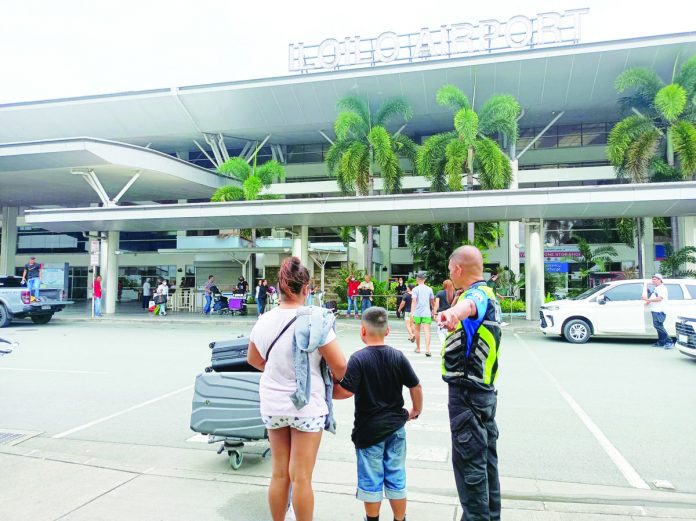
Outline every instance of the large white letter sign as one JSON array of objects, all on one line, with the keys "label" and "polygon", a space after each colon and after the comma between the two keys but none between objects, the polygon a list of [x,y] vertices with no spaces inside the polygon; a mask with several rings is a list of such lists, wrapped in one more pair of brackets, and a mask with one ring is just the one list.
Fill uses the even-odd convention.
[{"label": "large white letter sign", "polygon": [[305,69],[304,50],[304,46],[302,42],[298,43],[289,45],[289,71],[299,71]]},{"label": "large white letter sign", "polygon": [[375,44],[375,57],[378,61],[385,62],[393,62],[398,56],[400,45],[398,35],[393,32],[384,32],[377,37]]},{"label": "large white letter sign", "polygon": [[510,47],[525,47],[529,45],[533,34],[533,25],[532,20],[525,16],[515,16],[509,19],[506,25],[506,30],[505,34],[507,45]]},{"label": "large white letter sign", "polygon": [[324,68],[332,68],[337,65],[340,58],[340,44],[336,39],[330,38],[325,40],[320,44],[318,52],[318,58],[320,66]]},{"label": "large white letter sign", "polygon": [[500,25],[499,21],[492,19],[490,20],[484,20],[480,22],[480,27],[482,31],[480,36],[481,40],[481,44],[480,51],[488,51],[492,46],[491,41],[499,37],[499,33]]},{"label": "large white letter sign", "polygon": [[[556,12],[549,12],[545,13],[539,13],[538,20],[539,25],[537,29],[539,36],[539,40],[536,44],[547,44],[559,42],[561,39],[561,34],[559,26],[561,22],[561,15]],[[551,36],[547,40],[547,35]]]},{"label": "large white letter sign", "polygon": [[421,28],[416,45],[414,56],[415,57],[432,56],[440,54],[435,47],[431,32],[428,28]]}]

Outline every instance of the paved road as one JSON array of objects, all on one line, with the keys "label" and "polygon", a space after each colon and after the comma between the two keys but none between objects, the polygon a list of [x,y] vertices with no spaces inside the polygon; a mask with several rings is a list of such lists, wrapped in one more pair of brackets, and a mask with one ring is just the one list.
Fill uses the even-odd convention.
[{"label": "paved road", "polygon": [[[696,493],[696,417],[693,413],[696,394],[696,364],[675,352],[649,348],[650,342],[597,341],[578,347],[518,328],[506,331],[502,347],[499,389],[500,462],[504,483],[515,483],[514,478],[635,488],[649,485],[656,479],[669,481],[679,492]],[[237,320],[232,326],[173,324],[154,320],[150,323],[74,322],[57,321],[42,327],[22,323],[1,331],[1,336],[21,342],[19,349],[0,360],[0,429],[41,433],[17,446],[45,454],[69,454],[76,458],[102,458],[145,467],[167,467],[189,472],[229,472],[224,458],[193,436],[188,427],[193,378],[209,361],[208,341],[250,330],[251,320]],[[391,344],[406,351],[425,387],[425,410],[420,419],[408,425],[409,459],[411,488],[421,494],[453,496],[452,480],[448,472],[450,455],[445,386],[440,380],[438,359],[414,354],[400,323],[391,336]],[[338,436],[326,435],[322,445],[316,479],[337,486],[354,487],[353,450],[349,439],[353,400],[337,403]],[[358,322],[339,322],[339,339],[347,355],[359,348]],[[267,476],[271,464],[253,455],[264,447],[252,448],[241,473],[250,478]]]}]

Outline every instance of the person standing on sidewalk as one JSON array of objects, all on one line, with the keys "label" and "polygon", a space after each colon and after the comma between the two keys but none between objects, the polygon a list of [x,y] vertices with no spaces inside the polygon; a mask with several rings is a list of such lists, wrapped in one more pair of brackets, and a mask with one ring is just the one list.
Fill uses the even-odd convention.
[{"label": "person standing on sidewalk", "polygon": [[403,299],[403,295],[407,290],[407,286],[406,286],[402,277],[397,278],[397,283],[395,287],[396,297],[396,319],[400,318],[401,312],[401,303]]},{"label": "person standing on sidewalk", "polygon": [[40,286],[42,271],[42,265],[36,262],[36,257],[31,256],[28,263],[25,264],[21,282],[23,285],[25,281],[31,297],[32,295],[38,301],[40,297]]},{"label": "person standing on sidewalk", "polygon": [[94,317],[101,317],[102,315],[101,311],[102,293],[101,281],[102,279],[101,275],[97,275],[93,283],[94,309]]},{"label": "person standing on sidewalk", "polygon": [[414,342],[415,338],[414,327],[411,314],[412,300],[411,293],[415,286],[411,284],[406,285],[406,291],[402,295],[402,300],[399,306],[398,311],[403,314],[406,328],[409,335],[409,341]]},{"label": "person standing on sidewalk", "polygon": [[483,259],[480,251],[472,246],[462,246],[453,252],[449,261],[450,278],[456,288],[464,290],[454,305],[439,315],[439,324],[449,331],[442,349],[442,375],[449,388],[449,412],[452,446],[452,460],[457,490],[463,510],[461,521],[497,521],[501,519],[501,502],[497,450],[498,429],[495,421],[497,394],[494,383],[498,374],[498,359],[501,337],[501,312],[495,294],[483,279]]},{"label": "person standing on sidewalk", "polygon": [[660,273],[656,273],[652,277],[651,281],[654,286],[654,290],[641,297],[651,314],[652,315],[653,325],[657,332],[658,337],[657,342],[653,344],[653,347],[661,347],[665,349],[672,349],[674,346],[664,326],[667,308],[666,301],[670,299],[667,289],[663,283],[663,278]]},{"label": "person standing on sidewalk", "polygon": [[351,308],[353,309],[355,314],[355,318],[357,319],[359,315],[358,306],[358,289],[360,285],[360,282],[356,280],[355,274],[350,274],[350,276],[346,278],[348,307],[347,308],[347,317],[350,318],[351,312]]},{"label": "person standing on sidewalk", "polygon": [[145,310],[149,308],[149,302],[152,296],[152,291],[149,278],[146,278],[143,284],[142,289],[142,306]]},{"label": "person standing on sidewalk", "polygon": [[268,295],[268,283],[266,279],[262,279],[259,283],[257,294],[257,307],[258,317],[264,314],[266,308]]},{"label": "person standing on sidewalk", "polygon": [[[423,394],[421,384],[410,363],[403,353],[385,344],[385,338],[390,332],[386,309],[379,307],[372,307],[363,314],[360,335],[365,346],[350,357],[345,375],[334,388],[333,398],[344,399],[355,395],[355,407],[354,426],[351,438],[356,448],[358,481],[356,498],[364,502],[367,521],[378,521],[383,496],[389,500],[395,521],[405,521],[407,501],[406,478],[406,422],[417,419],[423,409]],[[410,410],[404,409],[403,387],[409,388],[412,405]]]},{"label": "person standing on sidewalk", "polygon": [[345,375],[346,361],[336,337],[333,314],[327,309],[304,306],[309,290],[309,272],[297,256],[284,259],[279,271],[278,280],[281,297],[280,305],[259,317],[250,334],[247,361],[262,373],[259,385],[260,409],[261,418],[266,427],[271,448],[272,468],[268,497],[272,521],[282,521],[286,519],[290,489],[292,487],[292,502],[297,520],[305,521],[313,519],[314,497],[312,486],[312,476],[323,431],[335,432],[335,421],[333,417],[333,378],[340,380]]},{"label": "person standing on sidewalk", "polygon": [[203,312],[204,315],[209,315],[211,310],[212,296],[212,291],[211,289],[214,284],[214,275],[209,275],[208,279],[204,286],[204,296],[205,302]]},{"label": "person standing on sidewalk", "polygon": [[363,313],[372,306],[373,299],[374,293],[374,284],[371,280],[371,278],[369,275],[365,275],[363,282],[361,282],[358,288],[358,292],[361,297],[361,314]]},{"label": "person standing on sidewalk", "polygon": [[416,354],[421,352],[420,346],[421,344],[420,330],[422,325],[425,332],[426,353],[426,357],[431,357],[431,327],[432,319],[434,315],[434,295],[432,289],[425,284],[426,275],[425,272],[418,272],[416,277],[417,285],[411,292],[412,298],[411,313],[415,328]]}]

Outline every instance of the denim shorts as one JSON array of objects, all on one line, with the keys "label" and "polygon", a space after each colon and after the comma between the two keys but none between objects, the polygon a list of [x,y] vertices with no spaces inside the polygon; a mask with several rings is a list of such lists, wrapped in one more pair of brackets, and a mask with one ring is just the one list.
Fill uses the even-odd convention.
[{"label": "denim shorts", "polygon": [[365,502],[381,502],[384,496],[388,499],[406,499],[406,475],[405,471],[406,451],[406,430],[402,427],[381,442],[366,448],[356,449],[358,476],[358,488],[356,498]]}]

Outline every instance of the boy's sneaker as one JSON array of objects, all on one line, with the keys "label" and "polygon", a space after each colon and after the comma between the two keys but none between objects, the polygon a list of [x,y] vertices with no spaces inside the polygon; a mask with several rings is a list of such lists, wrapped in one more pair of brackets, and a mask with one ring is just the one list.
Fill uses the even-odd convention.
[{"label": "boy's sneaker", "polygon": [[666,344],[662,347],[666,350],[673,349],[675,347],[674,344],[675,343],[669,343],[667,344]]}]

